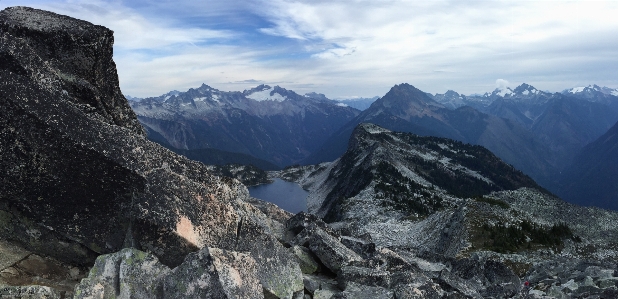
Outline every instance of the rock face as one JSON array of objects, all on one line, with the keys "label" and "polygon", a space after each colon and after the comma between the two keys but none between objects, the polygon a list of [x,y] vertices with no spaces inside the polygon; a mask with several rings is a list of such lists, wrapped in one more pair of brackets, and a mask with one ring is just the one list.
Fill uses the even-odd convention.
[{"label": "rock face", "polygon": [[[286,262],[295,259],[271,234],[278,224],[245,201],[249,197],[246,187],[236,180],[214,176],[204,165],[179,156],[146,139],[144,132],[120,91],[112,54],[113,35],[111,31],[103,27],[52,13],[23,7],[14,7],[0,11],[0,157],[0,238],[30,252],[51,257],[70,265],[92,265],[98,255],[116,252],[128,246],[154,254],[167,267],[179,266],[188,254],[205,247],[215,247],[225,250],[250,252],[266,291],[283,298],[303,288],[299,264]],[[270,256],[283,252],[281,259],[264,258],[260,242],[267,242]],[[277,269],[286,273],[285,284],[278,286],[279,274],[267,269]],[[252,228],[251,234],[241,235],[245,228]]]}]

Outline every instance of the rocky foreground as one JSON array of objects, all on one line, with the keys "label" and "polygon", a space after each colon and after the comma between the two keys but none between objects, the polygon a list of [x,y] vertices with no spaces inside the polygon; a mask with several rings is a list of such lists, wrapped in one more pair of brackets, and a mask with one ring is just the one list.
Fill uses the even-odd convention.
[{"label": "rocky foreground", "polygon": [[[121,93],[112,54],[113,34],[106,28],[61,15],[19,6],[0,11],[0,212],[0,298],[483,298],[542,298],[618,298],[618,270],[611,242],[606,246],[598,242],[611,240],[613,226],[581,241],[592,246],[595,255],[552,256],[551,250],[540,248],[520,261],[488,250],[471,249],[464,219],[473,219],[466,210],[466,200],[439,188],[438,192],[454,202],[419,210],[412,214],[398,211],[362,216],[363,206],[346,204],[350,198],[330,198],[337,208],[331,215],[335,222],[328,224],[313,214],[291,215],[273,205],[249,197],[246,187],[236,180],[214,175],[212,169],[173,153],[149,141]],[[519,197],[501,189],[492,197],[516,207]],[[536,221],[557,211],[540,199]],[[597,217],[599,223],[617,216],[593,212],[579,217]],[[496,210],[480,201],[478,211],[493,215]],[[406,233],[406,229],[419,233],[416,238]],[[477,173],[469,172],[472,177],[482,180]],[[431,248],[411,245],[434,244]],[[317,214],[329,214],[327,208]],[[384,215],[394,216],[390,222]]]}]

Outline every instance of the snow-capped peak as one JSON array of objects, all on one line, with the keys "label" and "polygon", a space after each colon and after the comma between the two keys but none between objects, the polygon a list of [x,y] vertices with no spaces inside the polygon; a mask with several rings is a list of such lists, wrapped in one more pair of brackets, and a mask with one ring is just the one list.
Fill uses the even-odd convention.
[{"label": "snow-capped peak", "polygon": [[541,92],[529,84],[523,83],[519,86],[517,87],[512,91],[516,94],[519,94],[525,96],[536,94],[540,93]]},{"label": "snow-capped peak", "polygon": [[508,87],[504,87],[506,88],[498,88],[491,94],[494,94],[501,97],[505,97],[505,96],[513,94],[513,90],[510,88]]},{"label": "snow-capped peak", "polygon": [[572,88],[568,90],[568,92],[573,94],[582,92],[584,91],[586,87],[574,87],[576,88]]},{"label": "snow-capped peak", "polygon": [[269,101],[267,100],[281,102],[287,100],[287,97],[283,96],[275,91],[274,93],[274,88],[267,85],[261,85],[254,89],[249,92],[246,92],[245,95],[247,98],[252,99],[258,101]]}]

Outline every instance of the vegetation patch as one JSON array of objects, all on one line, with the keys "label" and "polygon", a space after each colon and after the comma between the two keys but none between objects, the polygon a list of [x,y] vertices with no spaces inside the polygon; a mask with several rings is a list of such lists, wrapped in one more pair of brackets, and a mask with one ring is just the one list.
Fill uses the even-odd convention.
[{"label": "vegetation patch", "polygon": [[484,240],[482,248],[501,253],[510,253],[542,247],[548,247],[560,251],[564,246],[563,240],[570,239],[576,242],[581,242],[581,239],[573,234],[572,230],[564,223],[559,223],[549,227],[545,227],[525,220],[517,225],[512,225],[508,226],[502,223],[499,223],[493,226],[486,223],[481,227],[481,234]]},{"label": "vegetation patch", "polygon": [[386,162],[382,161],[376,168],[377,183],[374,188],[377,198],[383,199],[382,206],[389,206],[395,209],[416,217],[428,215],[443,207],[443,203],[441,198],[435,195],[430,194],[422,185],[416,183],[403,175],[393,166]]}]

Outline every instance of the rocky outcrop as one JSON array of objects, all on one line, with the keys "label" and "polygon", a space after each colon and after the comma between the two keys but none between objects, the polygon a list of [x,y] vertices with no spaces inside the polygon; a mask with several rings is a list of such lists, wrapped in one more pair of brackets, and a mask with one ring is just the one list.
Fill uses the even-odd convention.
[{"label": "rocky outcrop", "polygon": [[249,197],[246,187],[236,180],[212,175],[204,165],[177,155],[147,140],[140,125],[121,94],[112,55],[113,36],[111,31],[103,27],[49,12],[22,7],[12,7],[0,13],[0,119],[0,239],[38,255],[50,257],[68,265],[91,266],[98,255],[116,252],[128,246],[154,254],[163,265],[173,268],[181,264],[189,253],[208,247],[247,252],[255,261],[260,281],[266,292],[285,298],[302,289],[302,276],[294,256],[279,243],[273,232],[282,230],[282,225],[245,201]]},{"label": "rocky outcrop", "polygon": [[234,252],[213,248],[204,248],[198,252],[189,254],[183,263],[172,270],[159,262],[155,256],[133,249],[124,249],[117,253],[100,256],[90,272],[89,277],[85,279],[76,287],[75,298],[142,298],[146,299],[179,298],[238,298],[253,299],[264,298],[262,287],[257,276],[256,264],[252,257],[245,253]]}]

